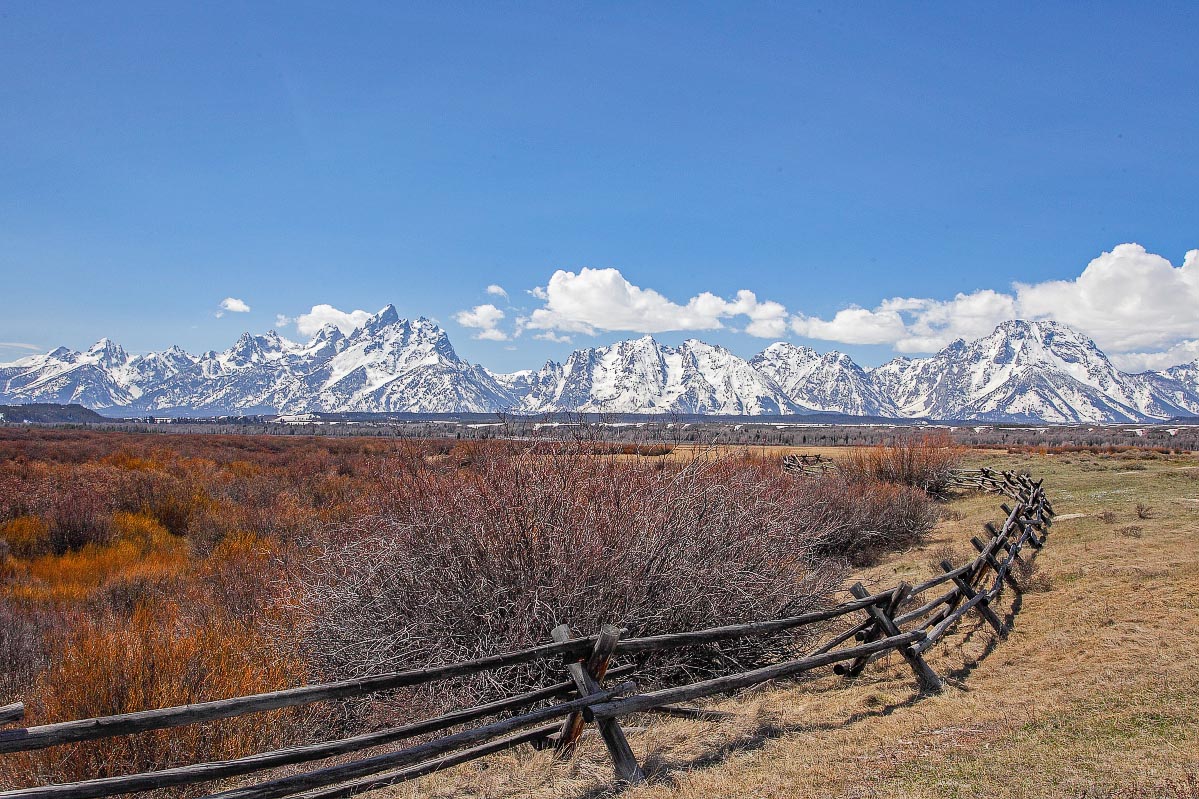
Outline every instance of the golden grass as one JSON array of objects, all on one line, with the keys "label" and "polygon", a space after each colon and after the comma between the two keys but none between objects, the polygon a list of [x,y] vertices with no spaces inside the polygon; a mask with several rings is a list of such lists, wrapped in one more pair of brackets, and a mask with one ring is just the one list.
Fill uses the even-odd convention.
[{"label": "golden grass", "polygon": [[[990,453],[976,462],[1000,468],[1026,467],[1043,477],[1061,518],[1037,560],[1008,639],[997,642],[988,628],[970,619],[929,656],[930,663],[951,685],[941,696],[918,698],[910,672],[898,657],[874,665],[853,685],[833,676],[766,688],[713,704],[738,716],[722,723],[626,718],[634,751],[652,777],[649,784],[623,792],[630,799],[699,799],[703,797],[1008,797],[1196,797],[1185,781],[1199,769],[1199,463],[1186,457],[1024,456]],[[597,797],[611,791],[611,768],[600,743],[591,735],[570,762],[554,763],[548,754],[519,749],[383,792],[388,797]],[[998,515],[996,496],[972,495],[952,503],[962,518],[942,522],[927,545],[892,556],[860,575],[866,582],[885,585],[930,574],[931,564],[953,550],[958,561],[971,552],[967,540]],[[1144,529],[1138,539],[1119,532],[1133,524]],[[1013,596],[1008,592],[999,610],[1010,613]],[[1138,518],[1137,504],[1149,506],[1149,518]]]}]

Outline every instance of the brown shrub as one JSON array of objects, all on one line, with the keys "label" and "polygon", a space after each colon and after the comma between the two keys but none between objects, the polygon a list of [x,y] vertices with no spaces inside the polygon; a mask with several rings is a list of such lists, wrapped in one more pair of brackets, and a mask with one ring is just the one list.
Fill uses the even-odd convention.
[{"label": "brown shrub", "polygon": [[51,551],[50,527],[40,516],[31,516],[19,516],[0,525],[0,539],[6,541],[12,556],[20,558],[31,558],[46,554]]},{"label": "brown shrub", "polygon": [[[603,623],[617,623],[638,636],[796,614],[820,604],[840,579],[841,569],[822,556],[860,557],[890,542],[914,540],[936,517],[926,495],[908,487],[790,478],[770,463],[727,458],[684,464],[616,462],[563,447],[515,455],[485,454],[464,471],[438,464],[393,469],[373,514],[330,535],[309,565],[293,605],[305,622],[308,653],[323,676],[338,677],[462,660],[544,642],[555,625],[566,621],[582,634],[594,633]],[[678,653],[647,664],[654,679],[662,681],[756,665],[792,652],[800,639],[783,636]],[[501,682],[507,692],[562,677],[537,664],[472,682],[407,699],[441,707],[469,691],[474,700]]]},{"label": "brown shrub", "polygon": [[[59,659],[39,676],[31,693],[30,722],[43,723],[165,707],[277,689],[303,681],[305,675],[297,660],[276,656],[272,643],[250,630],[211,614],[200,624],[190,623],[173,604],[151,608],[142,605],[127,622],[117,618],[85,619],[68,637]],[[70,781],[173,766],[203,760],[234,758],[301,739],[307,722],[304,712],[286,709],[217,722],[73,745],[67,757],[55,750],[7,756],[0,765],[0,782],[7,786],[43,784],[52,781]]]},{"label": "brown shrub", "polygon": [[882,552],[917,545],[937,522],[938,511],[923,491],[909,486],[882,482],[847,479],[831,474],[819,479],[800,479],[795,489],[798,521],[797,531],[814,542],[818,554],[845,558],[857,566],[870,565]]},{"label": "brown shrub", "polygon": [[959,464],[961,450],[954,445],[948,432],[898,436],[889,444],[872,447],[851,448],[840,464],[843,472],[849,479],[859,482],[881,481],[914,487],[934,496],[943,496],[950,485],[951,470]]}]

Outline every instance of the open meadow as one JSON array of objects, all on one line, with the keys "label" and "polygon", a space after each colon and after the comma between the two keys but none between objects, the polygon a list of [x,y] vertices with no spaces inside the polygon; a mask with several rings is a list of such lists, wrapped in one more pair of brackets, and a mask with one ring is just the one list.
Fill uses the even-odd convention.
[{"label": "open meadow", "polygon": [[[542,643],[564,621],[585,634],[614,621],[635,637],[796,615],[831,607],[857,579],[872,590],[921,581],[975,555],[968,540],[1000,516],[998,496],[944,488],[950,466],[1024,470],[1041,479],[1058,515],[1046,542],[995,607],[1012,626],[1004,640],[972,614],[924,657],[948,687],[939,695],[921,695],[904,660],[891,653],[851,682],[824,670],[699,703],[720,717],[701,721],[638,715],[620,718],[648,784],[617,787],[604,746],[590,733],[565,761],[524,746],[386,790],[391,797],[601,796],[618,791],[631,797],[970,797],[998,791],[1013,797],[1199,797],[1199,560],[1194,553],[1199,517],[1199,458],[1148,450],[1048,453],[960,449],[941,439],[911,439],[892,449],[644,446],[630,444],[129,434],[6,428],[0,436],[0,702],[25,701],[27,725],[190,703],[476,658]],[[563,672],[529,662],[497,672],[384,694],[18,754],[0,754],[0,787],[10,789],[164,768],[357,734],[557,683]],[[784,661],[814,643],[807,628],[772,639],[744,639],[636,660],[639,691]],[[842,468],[821,478],[787,474],[779,459],[789,453],[831,456]],[[201,795],[195,785],[170,795]]]},{"label": "open meadow", "polygon": [[[650,784],[623,792],[631,799],[699,799],[703,797],[921,797],[1051,797],[1195,799],[1199,789],[1199,457],[1153,453],[1036,455],[971,452],[965,463],[1028,470],[1041,477],[1059,515],[1032,571],[1021,576],[1026,592],[1004,599],[1014,627],[1003,641],[980,621],[970,620],[927,659],[951,687],[939,696],[920,696],[904,661],[892,654],[888,668],[869,671],[851,685],[831,673],[799,684],[776,684],[707,706],[734,714],[721,722],[643,719],[644,729],[629,737],[635,753],[655,771]],[[611,780],[610,765],[593,739],[573,762],[558,765],[543,753],[516,752],[391,790],[392,797],[597,796]],[[885,556],[878,565],[855,571],[869,585],[923,579],[944,556],[956,562],[971,553],[968,540],[995,516],[995,496],[963,493],[950,502],[934,531],[921,545]]]}]

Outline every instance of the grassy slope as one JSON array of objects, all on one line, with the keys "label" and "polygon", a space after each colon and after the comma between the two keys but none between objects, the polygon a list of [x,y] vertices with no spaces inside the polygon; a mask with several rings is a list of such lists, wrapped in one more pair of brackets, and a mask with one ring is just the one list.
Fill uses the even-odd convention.
[{"label": "grassy slope", "polygon": [[[996,642],[989,629],[970,620],[931,655],[930,662],[953,686],[942,696],[917,698],[909,670],[897,657],[875,665],[853,686],[831,675],[798,685],[777,686],[716,704],[739,715],[736,720],[720,723],[628,719],[626,725],[647,724],[645,731],[629,733],[634,752],[654,775],[651,784],[623,793],[631,799],[727,797],[1075,797],[1136,796],[1199,797],[1199,787],[1179,785],[1199,769],[1199,485],[1199,460],[1178,458],[1142,461],[1090,456],[1031,457],[992,455],[979,461],[995,467],[1027,467],[1042,476],[1060,516],[1086,515],[1059,520],[1038,562],[1007,641]],[[606,794],[611,772],[600,745],[591,738],[572,762],[554,765],[547,755],[522,749],[388,791],[390,796],[597,796]],[[996,497],[970,496],[953,503],[963,518],[941,524],[934,539],[918,550],[896,555],[861,576],[884,586],[929,574],[930,563],[950,553],[956,563],[971,554],[967,539],[998,514]],[[1153,518],[1138,519],[1137,503],[1150,506]],[[1007,592],[1002,610],[1009,611],[1013,597]],[[1116,516],[1110,523],[1099,517],[1107,510]]]}]

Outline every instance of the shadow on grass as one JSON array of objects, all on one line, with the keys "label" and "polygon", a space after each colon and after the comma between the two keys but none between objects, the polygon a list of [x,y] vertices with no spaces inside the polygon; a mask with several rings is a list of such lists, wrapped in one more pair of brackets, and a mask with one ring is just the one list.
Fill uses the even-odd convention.
[{"label": "shadow on grass", "polygon": [[[697,754],[673,755],[662,750],[652,751],[645,757],[641,767],[652,783],[675,785],[675,775],[719,765],[734,755],[763,749],[769,741],[795,733],[843,729],[870,719],[888,716],[899,710],[915,706],[927,696],[916,689],[904,700],[853,713],[841,720],[815,724],[779,724],[765,718],[755,727],[736,735],[704,747]],[[1003,618],[1003,635],[996,634],[981,618],[968,629],[958,643],[959,649],[968,646],[980,633],[988,636],[981,650],[957,667],[944,673],[943,677],[956,687],[963,688],[970,675],[988,658],[1010,631],[1021,609],[1023,592],[1012,590],[1013,599]],[[610,784],[582,794],[582,799],[599,799],[620,794],[626,785]]]}]

